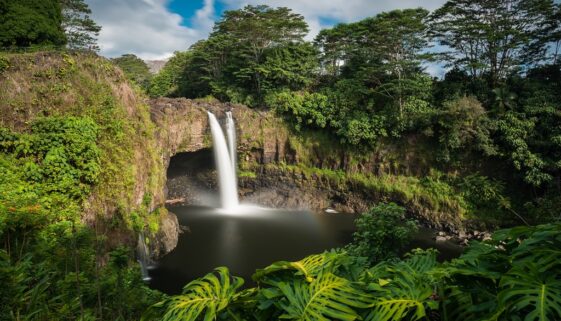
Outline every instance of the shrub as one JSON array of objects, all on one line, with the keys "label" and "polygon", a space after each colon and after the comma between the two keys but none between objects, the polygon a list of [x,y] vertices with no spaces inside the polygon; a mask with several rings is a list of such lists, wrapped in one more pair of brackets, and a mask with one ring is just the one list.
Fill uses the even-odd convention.
[{"label": "shrub", "polygon": [[286,116],[294,121],[295,128],[299,130],[304,126],[309,127],[324,128],[327,124],[329,115],[326,113],[327,103],[327,97],[319,93],[297,92],[281,91],[283,92],[272,93],[266,96],[265,100],[267,105],[273,108],[278,114]]},{"label": "shrub", "polygon": [[415,221],[405,219],[405,209],[393,203],[387,204],[379,204],[357,218],[355,222],[357,230],[353,235],[353,241],[348,248],[351,254],[358,256],[367,257],[372,262],[379,262],[391,258],[397,257],[398,255],[411,240],[413,235],[417,232],[418,228]]}]

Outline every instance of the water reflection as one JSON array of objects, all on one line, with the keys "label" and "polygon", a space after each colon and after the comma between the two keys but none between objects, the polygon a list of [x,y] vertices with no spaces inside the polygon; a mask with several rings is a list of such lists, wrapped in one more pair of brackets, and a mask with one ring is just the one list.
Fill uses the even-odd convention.
[{"label": "water reflection", "polygon": [[205,207],[185,206],[170,209],[178,216],[180,224],[188,227],[187,231],[181,234],[177,248],[160,260],[156,269],[150,272],[151,286],[168,293],[179,293],[183,285],[195,278],[202,276],[218,266],[227,266],[234,275],[245,277],[246,283],[251,283],[251,276],[255,270],[280,260],[298,260],[308,255],[343,245],[350,241],[354,229],[353,216],[341,214],[334,220],[334,214],[316,215],[308,212],[264,209],[248,207],[236,215],[212,208]]},{"label": "water reflection", "polygon": [[[316,214],[300,211],[266,209],[254,207],[241,207],[235,214],[223,210],[206,207],[187,206],[170,208],[171,211],[177,214],[180,224],[189,228],[180,236],[176,249],[161,259],[156,268],[150,271],[151,286],[169,294],[178,294],[185,284],[208,273],[218,266],[227,266],[233,275],[244,277],[247,285],[252,285],[251,276],[256,269],[265,267],[274,262],[282,260],[295,261],[312,254],[319,253],[335,247],[340,247],[350,242],[355,228],[354,223],[355,215],[342,213]],[[459,254],[460,248],[449,243],[434,243],[434,231],[422,229],[410,247],[436,247],[441,251],[440,259],[455,257]]]}]

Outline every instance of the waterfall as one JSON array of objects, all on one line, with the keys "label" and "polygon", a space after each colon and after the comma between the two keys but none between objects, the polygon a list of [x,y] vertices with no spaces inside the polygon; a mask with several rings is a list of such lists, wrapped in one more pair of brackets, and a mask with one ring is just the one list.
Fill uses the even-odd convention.
[{"label": "waterfall", "polygon": [[140,233],[138,237],[137,248],[136,247],[137,260],[140,265],[142,278],[145,281],[149,281],[150,277],[148,271],[148,267],[152,262],[150,258],[149,250],[146,244],[144,234]]},{"label": "waterfall", "polygon": [[226,128],[226,132],[228,143],[229,153],[231,160],[233,170],[236,178],[237,164],[236,165],[237,159],[237,154],[236,137],[235,126],[231,110],[225,113],[227,117]]},{"label": "waterfall", "polygon": [[235,208],[239,205],[238,198],[235,168],[233,167],[234,161],[230,155],[224,134],[214,114],[208,112],[209,120],[213,142],[213,147],[219,182],[220,195],[222,208],[227,209],[231,209]]}]

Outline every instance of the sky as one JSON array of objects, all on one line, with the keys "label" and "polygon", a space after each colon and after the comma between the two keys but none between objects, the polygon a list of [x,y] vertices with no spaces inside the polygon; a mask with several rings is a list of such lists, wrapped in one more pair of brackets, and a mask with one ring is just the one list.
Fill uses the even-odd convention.
[{"label": "sky", "polygon": [[395,9],[421,7],[433,10],[442,5],[446,0],[252,0],[86,0],[92,10],[93,19],[103,27],[98,40],[101,49],[100,54],[107,57],[115,57],[128,53],[132,53],[146,60],[159,60],[169,58],[174,51],[185,50],[196,41],[206,38],[211,31],[214,23],[225,10],[239,9],[248,4],[266,4],[272,7],[285,6],[304,16],[310,27],[310,32],[306,39],[312,40],[321,29],[329,27],[341,22],[353,22],[381,12]]}]

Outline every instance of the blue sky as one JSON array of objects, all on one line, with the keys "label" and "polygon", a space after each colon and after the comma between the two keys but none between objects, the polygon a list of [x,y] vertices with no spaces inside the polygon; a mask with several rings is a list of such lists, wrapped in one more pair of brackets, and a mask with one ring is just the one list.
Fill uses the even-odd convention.
[{"label": "blue sky", "polygon": [[[193,21],[192,17],[194,17],[197,10],[199,10],[203,8],[205,4],[203,0],[191,0],[187,1],[183,0],[172,0],[165,6],[172,12],[180,15],[185,19],[182,21],[182,25],[188,27],[193,27]],[[226,10],[226,6],[221,2],[218,1],[214,3],[214,12],[215,10],[214,18],[218,19],[224,10]]]},{"label": "blue sky", "polygon": [[432,10],[441,6],[446,0],[86,0],[93,12],[93,17],[102,27],[99,39],[102,56],[115,57],[127,53],[132,53],[146,60],[165,59],[171,56],[176,50],[185,50],[195,42],[208,36],[215,22],[225,10],[241,8],[248,4],[266,4],[272,7],[285,6],[304,16],[310,28],[310,32],[306,39],[311,40],[323,28],[330,27],[339,22],[353,22],[384,11],[404,8],[423,7]]}]

